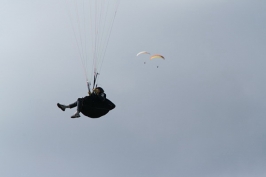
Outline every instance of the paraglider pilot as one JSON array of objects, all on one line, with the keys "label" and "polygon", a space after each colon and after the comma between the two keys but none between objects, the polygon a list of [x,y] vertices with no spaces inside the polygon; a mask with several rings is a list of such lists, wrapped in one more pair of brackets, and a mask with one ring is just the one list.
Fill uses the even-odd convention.
[{"label": "paraglider pilot", "polygon": [[59,103],[57,103],[57,106],[63,111],[65,111],[66,108],[72,108],[77,107],[77,110],[75,114],[70,117],[73,118],[79,118],[80,116],[80,112],[86,116],[93,118],[97,118],[102,116],[106,114],[111,110],[115,108],[115,106],[111,101],[107,99],[103,89],[100,87],[98,87],[94,89],[92,93],[89,90],[89,96],[86,96],[82,98],[78,98],[76,102],[73,103],[68,105],[64,105]]}]

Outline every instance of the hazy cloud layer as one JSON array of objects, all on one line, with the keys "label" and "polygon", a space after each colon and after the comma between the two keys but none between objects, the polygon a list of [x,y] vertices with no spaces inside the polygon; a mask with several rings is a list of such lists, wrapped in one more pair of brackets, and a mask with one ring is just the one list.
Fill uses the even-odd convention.
[{"label": "hazy cloud layer", "polygon": [[[0,175],[4,177],[47,177],[93,176],[102,177],[148,177],[175,176],[192,177],[264,177],[266,162],[265,100],[266,96],[265,54],[266,38],[265,31],[266,3],[262,1],[228,1],[224,0],[184,1],[121,1],[107,52],[107,56],[102,69],[100,84],[105,88],[108,96],[118,107],[103,118],[93,120],[83,116],[74,120],[70,118],[74,110],[60,111],[56,106],[56,102],[70,103],[86,94],[86,88],[78,57],[77,49],[65,7],[65,1],[28,1],[2,0],[0,4],[0,55],[1,108],[0,117]],[[137,53],[144,50],[163,54],[167,60],[144,63],[145,57],[136,57]]]}]

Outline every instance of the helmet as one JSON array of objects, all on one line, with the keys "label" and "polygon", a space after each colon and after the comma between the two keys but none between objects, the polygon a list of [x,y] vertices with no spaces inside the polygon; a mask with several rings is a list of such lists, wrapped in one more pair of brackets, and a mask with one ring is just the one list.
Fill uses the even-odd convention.
[{"label": "helmet", "polygon": [[96,87],[93,92],[97,95],[99,95],[105,92],[104,91],[101,87]]},{"label": "helmet", "polygon": [[94,89],[97,89],[101,92],[99,93],[104,93],[104,91],[101,87],[97,87]]},{"label": "helmet", "polygon": [[94,95],[96,95],[97,99],[102,100],[100,101],[105,101],[106,99],[106,94],[105,94],[103,89],[100,87],[96,87],[94,90]]}]

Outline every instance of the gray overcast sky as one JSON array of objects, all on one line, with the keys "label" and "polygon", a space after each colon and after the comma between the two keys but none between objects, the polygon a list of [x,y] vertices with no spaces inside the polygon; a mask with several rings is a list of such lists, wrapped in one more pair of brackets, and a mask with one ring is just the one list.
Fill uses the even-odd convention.
[{"label": "gray overcast sky", "polygon": [[[65,7],[65,1],[0,0],[0,100],[1,104],[0,119],[0,177],[85,177],[89,176],[102,177],[214,177],[266,177],[266,142],[265,95],[266,17],[266,1],[258,0],[155,0],[125,0],[121,1],[101,74],[100,84],[104,87],[108,98],[118,106],[107,115],[99,119],[91,119],[83,116],[74,120],[70,118],[75,110],[67,110],[63,112],[56,107],[57,102],[68,104],[86,95],[86,88],[78,57],[77,49]],[[145,56],[136,59],[136,54],[143,50],[163,54],[167,60],[160,62],[143,64]]]}]

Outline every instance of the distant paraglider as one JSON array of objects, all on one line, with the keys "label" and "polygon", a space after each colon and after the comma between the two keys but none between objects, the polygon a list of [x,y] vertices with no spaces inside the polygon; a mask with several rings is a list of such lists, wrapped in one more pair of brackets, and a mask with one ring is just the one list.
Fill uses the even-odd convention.
[{"label": "distant paraglider", "polygon": [[152,55],[150,58],[150,60],[157,58],[160,58],[165,59],[164,56],[157,54],[156,55]]},{"label": "distant paraglider", "polygon": [[138,56],[142,54],[150,54],[150,53],[146,51],[141,51],[143,52],[139,52],[136,56]]},{"label": "distant paraglider", "polygon": [[[152,60],[156,58],[159,58],[160,60],[160,58],[165,60],[165,57],[159,54],[154,54],[156,55],[152,55],[150,58],[150,60]],[[138,56],[144,54],[149,54],[150,56],[150,53],[146,51],[141,51],[143,52],[139,52],[136,56]],[[143,63],[146,64],[146,62]],[[158,65],[157,68],[159,67]]]},{"label": "distant paraglider", "polygon": [[[141,51],[143,52],[139,52],[136,56],[138,56],[144,54],[149,54],[150,56],[150,53],[146,51]],[[143,63],[146,64],[146,62]]]}]

